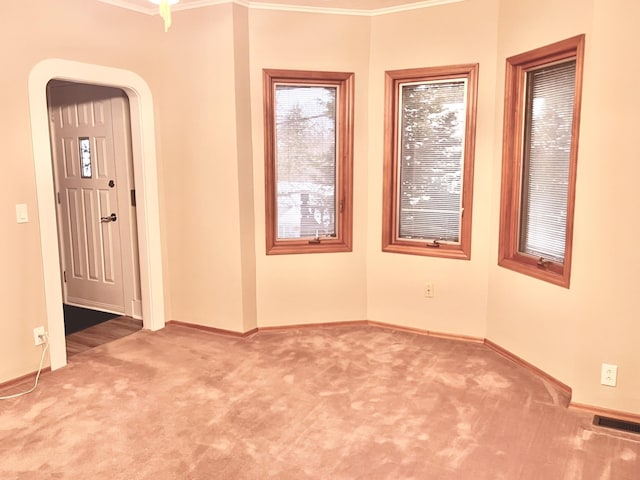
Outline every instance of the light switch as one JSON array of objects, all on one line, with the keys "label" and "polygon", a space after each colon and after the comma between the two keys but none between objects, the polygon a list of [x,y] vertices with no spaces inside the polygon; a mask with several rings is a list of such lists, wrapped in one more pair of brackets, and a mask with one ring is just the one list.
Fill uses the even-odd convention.
[{"label": "light switch", "polygon": [[29,221],[28,216],[27,204],[16,204],[16,215],[17,223],[26,223]]}]

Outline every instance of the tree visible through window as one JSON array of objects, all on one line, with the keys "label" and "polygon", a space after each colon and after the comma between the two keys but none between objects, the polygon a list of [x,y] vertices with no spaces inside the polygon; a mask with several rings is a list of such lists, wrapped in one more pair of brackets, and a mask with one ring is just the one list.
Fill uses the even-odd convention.
[{"label": "tree visible through window", "polygon": [[584,34],[507,59],[503,157],[501,218],[500,227],[499,265],[568,288],[570,280],[573,222],[584,43]]},{"label": "tree visible through window", "polygon": [[335,190],[336,182],[336,115],[335,102],[337,94],[337,87],[314,87],[283,85],[275,85],[276,98],[277,192],[277,220],[278,226],[277,239],[309,237],[315,238],[336,236],[335,214],[336,200]]},{"label": "tree visible through window", "polygon": [[477,69],[477,65],[456,66],[394,71],[387,72],[387,106],[386,113],[383,251],[462,258],[470,258],[470,240]]},{"label": "tree visible through window", "polygon": [[462,182],[465,126],[466,80],[454,80],[402,85],[400,90],[401,102],[401,114],[399,118],[400,144],[399,148],[400,166],[399,196],[400,200],[399,237],[405,239],[429,239],[456,243],[460,241],[462,206]]},{"label": "tree visible through window", "polygon": [[267,253],[303,253],[337,251],[350,251],[351,233],[352,95],[352,74],[265,70],[266,177],[267,249]]}]

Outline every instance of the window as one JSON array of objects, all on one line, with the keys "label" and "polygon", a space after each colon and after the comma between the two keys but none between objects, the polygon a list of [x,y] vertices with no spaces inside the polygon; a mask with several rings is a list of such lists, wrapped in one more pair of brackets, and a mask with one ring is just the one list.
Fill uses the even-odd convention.
[{"label": "window", "polygon": [[352,250],[352,183],[353,127],[353,73],[276,70],[264,70],[266,211],[266,254],[343,252]]},{"label": "window", "polygon": [[385,147],[383,203],[383,251],[399,253],[452,258],[469,259],[471,248],[471,221],[478,64],[391,71],[386,72]]},{"label": "window", "polygon": [[92,169],[91,156],[90,139],[87,137],[79,137],[80,161],[81,178],[92,178]]},{"label": "window", "polygon": [[584,34],[538,49],[508,58],[506,65],[506,88],[503,141],[502,189],[499,254],[499,265],[568,288],[570,283],[571,254],[582,77],[584,44]]}]

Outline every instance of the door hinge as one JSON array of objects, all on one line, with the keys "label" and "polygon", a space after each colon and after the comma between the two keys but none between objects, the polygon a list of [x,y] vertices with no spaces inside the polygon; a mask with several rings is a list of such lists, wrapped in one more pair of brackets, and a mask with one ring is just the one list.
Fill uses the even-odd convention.
[{"label": "door hinge", "polygon": [[131,189],[133,190],[130,190],[131,204],[132,207],[136,207],[136,193],[135,189]]},{"label": "door hinge", "polygon": [[61,204],[61,199],[60,192],[57,192],[57,203],[60,204]]},{"label": "door hinge", "polygon": [[67,278],[66,271],[63,271],[63,277],[64,283],[67,283]]},{"label": "door hinge", "polygon": [[339,209],[340,213],[343,213],[344,211],[344,206],[345,202],[344,200],[340,200],[339,205]]}]

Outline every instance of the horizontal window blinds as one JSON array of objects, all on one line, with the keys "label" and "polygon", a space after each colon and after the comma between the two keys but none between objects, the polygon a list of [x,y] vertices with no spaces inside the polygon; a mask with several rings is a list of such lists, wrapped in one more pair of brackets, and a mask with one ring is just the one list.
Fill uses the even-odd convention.
[{"label": "horizontal window blinds", "polygon": [[398,236],[403,239],[434,240],[459,244],[461,230],[464,148],[465,143],[466,93],[467,83],[464,78],[451,81],[438,81],[400,85],[400,104],[398,124],[399,205],[398,218]]},{"label": "horizontal window blinds", "polygon": [[532,71],[527,74],[527,103],[522,181],[522,190],[520,232],[520,252],[561,263],[564,261],[565,248],[570,161],[575,90],[576,62],[572,61]]}]

